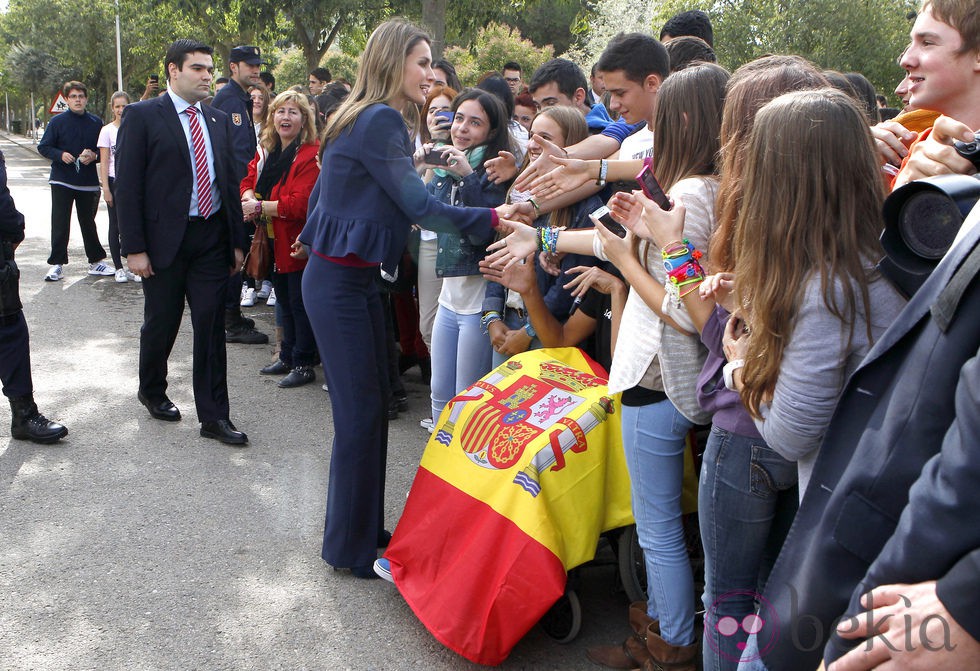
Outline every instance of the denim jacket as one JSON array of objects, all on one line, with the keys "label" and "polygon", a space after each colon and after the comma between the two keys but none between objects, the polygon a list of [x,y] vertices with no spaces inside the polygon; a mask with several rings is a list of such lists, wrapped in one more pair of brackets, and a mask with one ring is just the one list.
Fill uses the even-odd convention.
[{"label": "denim jacket", "polygon": [[[505,201],[508,184],[496,184],[489,181],[482,166],[458,182],[450,177],[434,176],[426,188],[439,200],[450,205],[477,207],[496,207]],[[492,235],[486,236],[439,232],[436,271],[437,277],[451,277],[473,275],[479,275],[479,261],[485,257],[487,247],[493,239]]]}]

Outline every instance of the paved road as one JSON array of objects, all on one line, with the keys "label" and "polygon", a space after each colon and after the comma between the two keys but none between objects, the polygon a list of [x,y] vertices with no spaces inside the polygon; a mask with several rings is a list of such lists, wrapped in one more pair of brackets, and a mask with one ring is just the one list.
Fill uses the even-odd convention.
[{"label": "paved road", "polygon": [[[0,669],[478,669],[439,644],[418,622],[392,585],[332,571],[319,557],[328,463],[331,419],[328,398],[318,384],[284,391],[256,371],[270,360],[271,346],[229,345],[229,381],[233,421],[250,435],[251,447],[237,450],[198,437],[191,392],[189,319],[185,321],[170,361],[171,396],[184,413],[184,421],[172,425],[151,420],[134,396],[142,297],[139,286],[86,275],[80,235],[74,222],[65,281],[43,283],[50,234],[46,160],[0,136],[14,198],[28,220],[28,237],[17,254],[22,270],[21,292],[31,330],[36,397],[43,412],[67,425],[71,433],[62,445],[44,447],[10,439],[7,427],[0,427]],[[501,669],[596,669],[584,659],[584,647],[622,637],[627,605],[610,566],[582,571],[583,632],[571,645],[558,645],[536,628],[521,642]],[[415,369],[405,375],[412,409],[391,425],[387,511],[390,528],[395,525],[427,437],[416,422],[427,411],[428,397]],[[261,305],[246,311],[266,333],[272,333],[272,309]],[[98,217],[103,242],[107,224],[104,209]]]}]

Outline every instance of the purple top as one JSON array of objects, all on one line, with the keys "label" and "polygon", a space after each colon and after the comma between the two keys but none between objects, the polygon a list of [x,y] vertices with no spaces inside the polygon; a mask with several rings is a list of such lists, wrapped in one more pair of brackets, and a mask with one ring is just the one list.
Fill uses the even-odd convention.
[{"label": "purple top", "polygon": [[701,333],[701,339],[708,350],[708,354],[697,382],[698,401],[703,409],[712,414],[712,424],[720,428],[742,436],[762,440],[762,436],[742,402],[739,393],[725,388],[722,369],[726,361],[722,346],[722,337],[730,314],[722,306],[717,306],[706,322]]}]

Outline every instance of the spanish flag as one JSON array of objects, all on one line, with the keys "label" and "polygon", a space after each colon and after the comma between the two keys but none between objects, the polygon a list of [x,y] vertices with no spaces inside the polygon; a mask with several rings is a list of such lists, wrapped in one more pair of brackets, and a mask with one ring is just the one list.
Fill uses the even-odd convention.
[{"label": "spanish flag", "polygon": [[593,558],[601,532],[632,524],[629,481],[621,441],[617,396],[608,394],[606,371],[576,348],[533,350],[512,358],[453,399],[444,410],[426,448],[403,513],[387,551],[395,584],[418,617],[440,642],[474,662],[493,666],[503,661],[513,647],[563,593],[568,570]]}]

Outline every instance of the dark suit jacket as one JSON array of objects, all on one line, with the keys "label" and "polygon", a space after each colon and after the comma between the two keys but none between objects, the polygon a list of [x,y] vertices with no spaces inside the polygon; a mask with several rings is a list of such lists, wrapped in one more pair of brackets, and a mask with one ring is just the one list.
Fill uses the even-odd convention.
[{"label": "dark suit jacket", "polygon": [[[980,479],[980,414],[977,403],[980,387],[980,370],[976,358],[980,344],[980,279],[954,275],[980,241],[978,224],[944,259],[865,358],[846,385],[825,439],[803,502],[765,589],[765,601],[774,608],[758,638],[763,661],[771,671],[816,668],[836,623],[861,592],[881,584],[939,579],[980,544],[976,484]],[[827,660],[832,660],[849,646],[835,637],[827,647]],[[966,283],[963,292],[949,290],[961,281]],[[972,627],[978,627],[978,612],[972,609]],[[980,218],[980,207],[975,207],[970,219]],[[909,488],[917,481],[909,508]],[[979,587],[975,580],[971,597],[975,600]],[[862,582],[873,562],[872,574]],[[929,461],[942,450],[942,458]]]},{"label": "dark suit jacket", "polygon": [[[116,203],[123,255],[146,252],[155,268],[166,268],[173,262],[185,233],[194,179],[189,146],[172,100],[168,94],[130,105],[125,110],[118,134],[116,165]],[[229,267],[234,259],[233,250],[247,248],[239,191],[229,149],[230,123],[226,114],[207,106],[202,106],[214,157],[215,177],[222,203],[219,215],[229,234]]]}]

